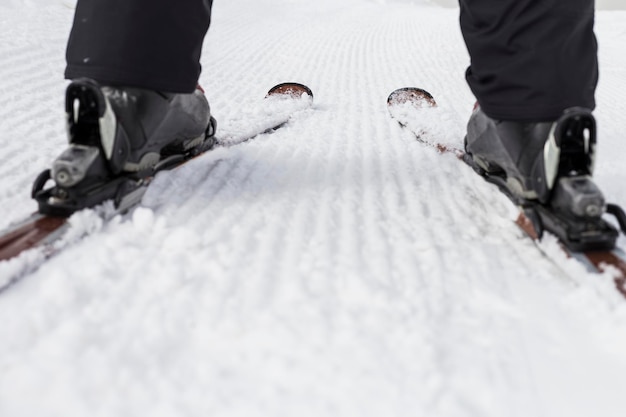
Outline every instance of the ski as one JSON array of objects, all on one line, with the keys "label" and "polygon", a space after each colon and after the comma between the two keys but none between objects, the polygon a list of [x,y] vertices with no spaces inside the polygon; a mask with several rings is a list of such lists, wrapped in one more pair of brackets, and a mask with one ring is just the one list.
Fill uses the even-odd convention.
[{"label": "ski", "polygon": [[123,175],[104,185],[98,189],[98,199],[88,195],[77,204],[55,204],[52,188],[45,188],[50,180],[50,170],[43,171],[34,182],[32,196],[39,204],[38,211],[11,225],[0,233],[0,262],[7,263],[27,252],[37,251],[36,261],[29,260],[18,268],[8,268],[9,276],[0,278],[0,293],[14,284],[24,275],[34,270],[43,262],[67,246],[62,241],[72,227],[70,219],[73,214],[88,210],[94,210],[106,221],[119,214],[123,214],[140,205],[142,198],[157,172],[175,169],[217,147],[230,147],[250,140],[264,133],[268,133],[279,129],[290,121],[294,115],[311,107],[313,100],[313,93],[307,86],[297,83],[281,83],[270,89],[262,102],[248,109],[242,109],[236,119],[225,120],[217,130],[213,124],[214,135],[209,134],[203,144],[186,152],[165,157],[152,169],[149,175],[135,178],[131,175]]},{"label": "ski", "polygon": [[[551,206],[542,204],[536,201],[520,199],[510,193],[505,185],[506,179],[499,175],[491,175],[477,167],[463,149],[454,145],[440,143],[428,128],[419,122],[424,110],[438,107],[433,95],[422,89],[410,87],[392,91],[387,100],[388,110],[391,117],[404,128],[409,130],[419,142],[435,149],[440,153],[452,154],[469,166],[489,183],[493,184],[519,208],[519,214],[515,224],[530,238],[535,242],[540,250],[549,257],[540,244],[545,233],[552,234],[558,239],[560,246],[566,257],[575,259],[584,265],[589,272],[600,273],[608,271],[614,275],[616,287],[620,293],[626,297],[626,252],[615,244],[620,231],[601,217],[591,220],[581,221],[582,216],[578,217],[569,213],[567,209],[559,210],[554,209],[554,202]],[[612,215],[618,224],[622,232],[626,233],[626,213],[616,204],[604,204],[604,215]],[[563,198],[563,206],[575,204]],[[582,187],[575,183],[571,187]],[[553,199],[562,197],[554,194]]]}]

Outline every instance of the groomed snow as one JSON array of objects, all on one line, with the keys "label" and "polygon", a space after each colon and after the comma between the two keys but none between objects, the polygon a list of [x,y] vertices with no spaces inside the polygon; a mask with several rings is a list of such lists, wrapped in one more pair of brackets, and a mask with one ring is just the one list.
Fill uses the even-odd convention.
[{"label": "groomed snow", "polygon": [[[102,227],[92,210],[74,216],[75,234],[99,230],[67,248],[0,296],[0,417],[257,416],[616,417],[624,415],[622,397],[626,376],[626,301],[616,292],[611,275],[589,275],[577,262],[559,257],[554,240],[543,244],[557,261],[548,260],[512,223],[516,210],[465,166],[418,143],[388,118],[385,99],[394,88],[411,85],[427,88],[441,104],[441,139],[459,147],[473,101],[462,75],[469,61],[458,27],[458,12],[425,1],[321,0],[233,0],[215,2],[213,25],[204,49],[202,82],[218,121],[236,119],[240,109],[253,105],[272,85],[289,79],[311,86],[317,102],[285,128],[240,145],[219,149],[173,172],[159,175],[137,210]],[[72,18],[72,1],[12,1],[0,1],[0,204],[0,229],[36,208],[28,194],[33,179],[65,146],[63,119],[64,49]],[[596,112],[600,128],[597,180],[609,200],[626,205],[625,131],[626,94],[625,11],[598,12],[597,24],[602,72]],[[37,264],[38,253],[0,264],[1,279]]]}]

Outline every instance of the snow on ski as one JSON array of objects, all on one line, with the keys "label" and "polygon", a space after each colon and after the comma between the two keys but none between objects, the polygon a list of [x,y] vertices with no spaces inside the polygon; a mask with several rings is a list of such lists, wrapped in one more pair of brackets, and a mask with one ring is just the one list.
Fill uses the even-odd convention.
[{"label": "snow on ski", "polygon": [[[387,102],[389,113],[402,127],[408,129],[416,138],[420,142],[435,149],[441,153],[454,155],[461,161],[465,161],[465,151],[452,144],[441,143],[437,139],[437,135],[433,133],[434,126],[430,126],[436,118],[424,118],[424,111],[437,111],[437,104],[434,98],[428,91],[419,88],[407,87],[395,90],[389,95]],[[626,297],[626,252],[620,247],[609,248],[585,249],[570,248],[562,240],[560,246],[566,257],[575,259],[585,266],[589,272],[602,273],[608,271],[614,274],[615,283],[619,292]],[[487,174],[482,177],[491,184],[498,185],[500,190],[519,207],[519,215],[515,223],[525,234],[536,242],[539,249],[549,257],[540,242],[545,232],[553,233],[547,226],[543,218],[545,210],[543,206],[537,203],[528,205],[524,207],[500,185],[498,178],[492,178]],[[624,212],[619,206],[607,203],[606,212],[614,215],[623,230],[625,225]]]},{"label": "snow on ski", "polygon": [[[218,123],[214,146],[193,154],[178,162],[156,170],[153,176],[143,180],[130,201],[124,202],[106,202],[97,206],[92,209],[105,221],[127,212],[141,203],[141,199],[157,172],[174,169],[216,147],[230,147],[247,141],[261,134],[270,132],[281,128],[297,113],[309,108],[313,101],[313,93],[307,86],[297,83],[281,83],[271,88],[259,106],[242,110],[236,119],[225,120],[222,124]],[[0,293],[19,280],[25,274],[34,270],[46,259],[57,253],[69,244],[87,235],[88,231],[70,239],[64,239],[72,227],[71,217],[48,215],[36,212],[0,231],[0,262],[9,261],[32,249],[39,249],[40,253],[16,269],[9,268],[9,273],[0,280]],[[36,183],[33,192],[45,185]]]}]

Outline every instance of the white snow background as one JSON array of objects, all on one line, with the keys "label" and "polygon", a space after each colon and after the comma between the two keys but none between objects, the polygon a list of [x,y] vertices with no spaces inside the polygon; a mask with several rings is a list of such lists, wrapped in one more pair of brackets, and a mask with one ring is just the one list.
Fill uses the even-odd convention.
[{"label": "white snow background", "polygon": [[[0,296],[0,417],[257,416],[602,417],[623,416],[626,379],[626,301],[616,292],[611,275],[590,275],[578,263],[558,255],[554,241],[543,242],[546,250],[555,252],[555,261],[548,260],[512,223],[516,209],[467,167],[420,144],[388,117],[384,99],[395,88],[412,85],[428,89],[439,101],[440,139],[460,145],[473,100],[462,75],[469,61],[458,27],[458,11],[423,1],[323,0],[232,0],[215,2],[212,28],[205,43],[202,81],[218,121],[236,118],[242,108],[253,106],[274,83],[291,80],[305,83],[315,91],[316,104],[283,129],[241,145],[216,150],[175,171],[159,175],[139,209],[102,227],[91,210],[74,217],[75,231],[101,229],[64,250]],[[64,49],[72,18],[72,1],[1,1],[0,9],[0,229],[36,209],[28,194],[32,181],[65,147],[63,119]],[[597,180],[609,200],[626,205],[625,129],[626,65],[626,11],[599,11],[596,25],[600,48],[601,78],[598,93],[599,146]],[[0,265],[0,277],[27,269],[40,255],[33,253]]]}]

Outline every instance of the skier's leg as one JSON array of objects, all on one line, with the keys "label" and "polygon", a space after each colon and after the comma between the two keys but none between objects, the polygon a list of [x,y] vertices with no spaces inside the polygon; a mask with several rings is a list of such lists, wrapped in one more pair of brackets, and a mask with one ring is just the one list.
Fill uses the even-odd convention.
[{"label": "skier's leg", "polygon": [[461,8],[461,27],[471,58],[471,65],[467,71],[467,80],[485,113],[494,119],[509,120],[548,121],[557,119],[567,107],[579,106],[594,109],[594,93],[598,77],[597,62],[597,46],[593,31],[594,19],[594,0],[459,0]]},{"label": "skier's leg", "polygon": [[[471,58],[471,64],[467,71],[467,80],[479,103],[468,124],[465,148],[476,168],[504,178],[510,192],[521,198],[531,200],[536,199],[543,203],[553,202],[554,196],[569,193],[560,186],[562,176],[575,176],[585,183],[590,182],[595,140],[595,122],[590,112],[595,106],[594,94],[598,76],[596,39],[593,32],[594,16],[594,0],[461,0],[461,26]],[[570,201],[584,200],[571,197]]]},{"label": "skier's leg", "polygon": [[[152,175],[152,169],[166,157],[171,161],[212,145],[214,128],[207,99],[202,91],[196,88],[200,71],[200,57],[203,40],[209,25],[212,0],[189,0],[182,2],[159,0],[79,0],[68,45],[66,77],[72,80],[66,91],[66,111],[70,146],[52,164],[51,175],[57,186],[54,191],[56,204],[80,206],[82,197],[111,199],[111,184],[118,184],[117,177],[130,175],[134,178]],[[115,191],[117,198],[129,191],[126,187]]]},{"label": "skier's leg", "polygon": [[165,1],[161,0],[79,0],[67,49],[67,61],[66,78],[71,79],[87,77],[107,85],[125,85],[178,93],[191,93],[195,89],[200,72],[200,57],[202,44],[210,23],[212,0]]}]

